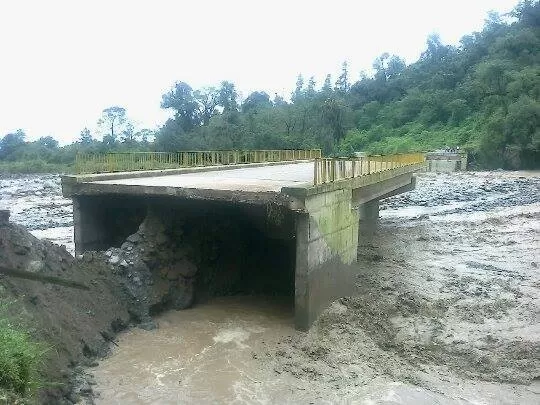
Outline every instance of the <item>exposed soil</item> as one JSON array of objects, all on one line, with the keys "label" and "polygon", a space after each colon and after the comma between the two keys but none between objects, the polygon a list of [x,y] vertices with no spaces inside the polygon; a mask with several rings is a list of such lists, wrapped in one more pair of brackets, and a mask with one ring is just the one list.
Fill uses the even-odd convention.
[{"label": "exposed soil", "polygon": [[39,275],[54,276],[84,284],[91,289],[87,291],[38,281],[33,281],[0,275],[0,287],[1,297],[4,302],[11,302],[9,309],[14,320],[30,331],[35,340],[45,343],[49,347],[42,371],[43,379],[46,385],[39,395],[40,403],[73,403],[78,401],[80,396],[90,394],[91,388],[87,382],[83,383],[83,370],[80,366],[89,366],[95,362],[95,358],[105,354],[116,333],[126,327],[130,321],[125,296],[119,283],[110,277],[110,269],[103,263],[77,260],[62,247],[36,238],[18,224],[0,225],[0,265],[6,268],[26,271]]}]

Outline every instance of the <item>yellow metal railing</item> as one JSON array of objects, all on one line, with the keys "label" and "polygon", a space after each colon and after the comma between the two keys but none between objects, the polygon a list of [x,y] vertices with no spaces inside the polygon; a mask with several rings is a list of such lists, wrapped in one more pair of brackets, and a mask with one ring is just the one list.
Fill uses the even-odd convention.
[{"label": "yellow metal railing", "polygon": [[381,155],[352,158],[319,158],[315,159],[314,172],[314,185],[318,185],[346,179],[348,179],[376,173],[425,162],[425,155],[422,153],[413,153],[409,154],[400,154],[380,156]]},{"label": "yellow metal railing", "polygon": [[211,151],[159,152],[134,152],[99,154],[77,154],[75,161],[75,168],[77,173],[101,173],[125,171],[158,170],[178,168],[241,164],[306,160],[321,158],[321,149],[310,149],[308,150],[281,150]]}]

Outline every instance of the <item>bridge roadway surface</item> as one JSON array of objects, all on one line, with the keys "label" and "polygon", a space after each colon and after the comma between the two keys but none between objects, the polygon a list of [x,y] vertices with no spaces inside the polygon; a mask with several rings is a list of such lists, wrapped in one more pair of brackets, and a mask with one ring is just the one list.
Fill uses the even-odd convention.
[{"label": "bridge roadway surface", "polygon": [[297,163],[261,166],[255,167],[238,166],[233,169],[227,166],[225,170],[214,170],[147,177],[134,177],[97,181],[93,181],[89,183],[102,184],[135,185],[151,187],[153,186],[181,188],[239,191],[260,192],[280,192],[283,187],[303,187],[308,183],[313,184],[314,168],[314,162]]}]

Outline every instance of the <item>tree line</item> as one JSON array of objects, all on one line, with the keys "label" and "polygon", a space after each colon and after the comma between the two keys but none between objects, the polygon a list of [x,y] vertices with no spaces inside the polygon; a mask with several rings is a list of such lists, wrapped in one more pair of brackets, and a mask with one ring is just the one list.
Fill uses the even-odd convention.
[{"label": "tree line", "polygon": [[99,123],[107,129],[102,141],[95,140],[87,129],[83,130],[78,140],[71,145],[62,148],[49,136],[34,142],[24,142],[24,133],[7,134],[0,142],[0,159],[20,160],[32,156],[51,162],[70,163],[77,151],[101,152],[127,150],[175,151],[179,150],[321,148],[326,155],[349,155],[356,151],[372,153],[389,153],[419,151],[458,147],[469,152],[478,166],[488,168],[531,168],[540,166],[540,2],[531,0],[524,0],[508,15],[489,14],[482,31],[463,36],[458,46],[444,45],[436,34],[428,37],[425,50],[416,62],[408,65],[399,56],[382,53],[373,63],[373,75],[361,74],[359,80],[353,80],[347,62],[343,63],[340,75],[335,80],[328,74],[322,83],[317,83],[314,77],[299,76],[289,99],[256,90],[241,100],[234,83],[225,80],[217,86],[194,89],[187,82],[179,81],[162,97],[161,107],[171,111],[171,116],[158,131],[135,131],[122,107],[116,106],[105,109]]}]

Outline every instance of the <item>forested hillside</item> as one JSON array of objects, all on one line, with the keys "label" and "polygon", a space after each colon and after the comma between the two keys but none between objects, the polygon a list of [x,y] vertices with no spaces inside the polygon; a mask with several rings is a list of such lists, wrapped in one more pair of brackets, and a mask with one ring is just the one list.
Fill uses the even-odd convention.
[{"label": "forested hillside", "polygon": [[171,151],[197,149],[269,149],[322,147],[326,155],[366,151],[372,153],[387,153],[430,150],[457,146],[470,152],[475,163],[482,168],[540,168],[540,1],[523,1],[508,15],[489,14],[483,30],[463,37],[458,47],[442,44],[437,35],[429,36],[425,50],[417,62],[407,66],[399,56],[384,53],[373,62],[374,73],[370,76],[362,74],[360,80],[354,81],[358,73],[349,71],[347,64],[343,64],[341,75],[336,78],[327,76],[323,83],[316,83],[314,79],[299,75],[289,101],[257,90],[240,101],[235,85],[225,80],[216,88],[193,89],[188,83],[179,81],[163,96],[161,107],[171,111],[172,116],[156,134],[146,130],[134,132],[125,121],[125,110],[119,106],[106,109],[102,118],[107,130],[103,142],[94,140],[86,129],[77,142],[65,148],[58,148],[51,139],[45,138],[33,143],[24,143],[24,134],[9,134],[0,141],[0,160],[38,159],[68,163],[76,151],[141,150]]},{"label": "forested hillside", "polygon": [[[428,38],[427,48],[416,63],[407,66],[398,56],[383,54],[373,62],[374,75],[352,83],[346,63],[334,84],[329,75],[320,87],[312,80],[299,76],[290,103],[276,96],[273,100],[264,92],[252,92],[240,106],[232,83],[224,82],[220,89],[193,90],[188,84],[180,82],[163,98],[162,106],[173,110],[176,114],[162,129],[156,141],[160,149],[289,148],[322,147],[326,153],[348,153],[361,150],[377,153],[416,151],[459,146],[476,153],[484,167],[522,167],[540,163],[540,9],[539,2],[523,2],[506,18],[491,14],[483,31],[463,37],[459,47],[443,45],[436,34]],[[223,111],[217,114],[217,106]]]}]

